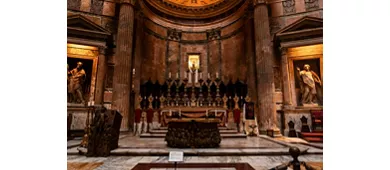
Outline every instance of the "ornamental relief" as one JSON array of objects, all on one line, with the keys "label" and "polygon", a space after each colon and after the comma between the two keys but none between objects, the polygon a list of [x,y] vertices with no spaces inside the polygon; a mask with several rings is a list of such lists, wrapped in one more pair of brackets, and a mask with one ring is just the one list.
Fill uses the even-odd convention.
[{"label": "ornamental relief", "polygon": [[319,0],[305,0],[305,6],[306,10],[311,10],[318,9],[319,7]]},{"label": "ornamental relief", "polygon": [[282,2],[283,8],[283,12],[284,14],[288,14],[295,13],[295,0],[286,0]]},{"label": "ornamental relief", "polygon": [[98,51],[89,50],[85,49],[75,48],[68,47],[67,49],[67,53],[70,54],[80,55],[87,56],[96,57],[98,55]]},{"label": "ornamental relief", "polygon": [[80,10],[81,2],[81,0],[67,0],[67,8],[69,9],[76,10]]},{"label": "ornamental relief", "polygon": [[91,13],[92,13],[100,15],[102,14],[103,6],[103,2],[105,1],[101,0],[91,0]]}]

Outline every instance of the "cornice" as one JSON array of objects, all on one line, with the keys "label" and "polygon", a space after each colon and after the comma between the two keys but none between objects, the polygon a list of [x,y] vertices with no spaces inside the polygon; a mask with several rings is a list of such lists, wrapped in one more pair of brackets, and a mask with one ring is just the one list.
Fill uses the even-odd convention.
[{"label": "cornice", "polygon": [[161,0],[144,0],[144,2],[152,6],[157,10],[162,12],[167,15],[169,15],[175,17],[189,19],[202,19],[211,18],[221,14],[225,13],[236,6],[241,3],[242,0],[224,0],[220,2],[204,6],[196,7],[192,7],[180,5],[175,3],[171,3],[167,1]]},{"label": "cornice", "polygon": [[204,31],[213,29],[222,28],[230,25],[235,22],[236,22],[242,18],[249,6],[250,2],[248,1],[241,1],[242,4],[239,5],[237,10],[234,10],[234,13],[232,13],[219,19],[211,21],[206,22],[206,20],[198,23],[193,20],[188,20],[193,22],[186,23],[179,21],[173,20],[157,14],[148,7],[151,4],[147,5],[144,1],[141,1],[140,4],[142,10],[144,14],[147,19],[148,20],[160,26],[168,28],[180,28],[181,31],[186,32],[204,32]]}]

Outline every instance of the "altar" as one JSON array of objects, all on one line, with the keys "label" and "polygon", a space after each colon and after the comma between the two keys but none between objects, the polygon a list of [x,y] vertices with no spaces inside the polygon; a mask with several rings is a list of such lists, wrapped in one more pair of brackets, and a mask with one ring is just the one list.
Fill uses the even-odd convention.
[{"label": "altar", "polygon": [[218,129],[218,125],[220,122],[220,120],[213,118],[214,119],[201,120],[185,119],[181,119],[171,120],[168,125],[168,131],[165,138],[168,147],[181,148],[213,148],[218,147],[221,141],[221,137],[220,133]]},{"label": "altar", "polygon": [[182,120],[183,121],[205,121],[213,119],[214,120],[218,120],[218,126],[222,127],[226,125],[227,115],[226,117],[227,113],[226,109],[222,108],[208,107],[204,108],[200,107],[173,107],[169,108],[165,108],[160,112],[161,116],[161,126],[166,126],[172,121]]}]

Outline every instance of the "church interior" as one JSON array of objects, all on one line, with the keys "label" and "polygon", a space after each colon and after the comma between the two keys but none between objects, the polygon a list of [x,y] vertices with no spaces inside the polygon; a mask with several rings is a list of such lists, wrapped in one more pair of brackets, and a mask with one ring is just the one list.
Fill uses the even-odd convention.
[{"label": "church interior", "polygon": [[146,169],[254,169],[258,170],[279,169],[323,169],[323,0],[67,0],[67,161],[68,169]]}]

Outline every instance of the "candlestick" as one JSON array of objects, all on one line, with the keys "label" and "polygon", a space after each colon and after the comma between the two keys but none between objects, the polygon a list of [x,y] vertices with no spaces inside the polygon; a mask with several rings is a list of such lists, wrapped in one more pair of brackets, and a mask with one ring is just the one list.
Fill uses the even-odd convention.
[{"label": "candlestick", "polygon": [[189,83],[192,83],[192,73],[189,73]]},{"label": "candlestick", "polygon": [[208,79],[210,79],[210,73],[208,73]]},{"label": "candlestick", "polygon": [[202,77],[203,73],[200,73],[200,79],[202,79]]},{"label": "candlestick", "polygon": [[195,83],[199,82],[198,81],[198,70],[196,70],[195,75]]},{"label": "candlestick", "polygon": [[91,104],[91,106],[94,106],[94,101],[92,101]]},{"label": "candlestick", "polygon": [[171,78],[171,72],[169,72],[169,78]]}]

